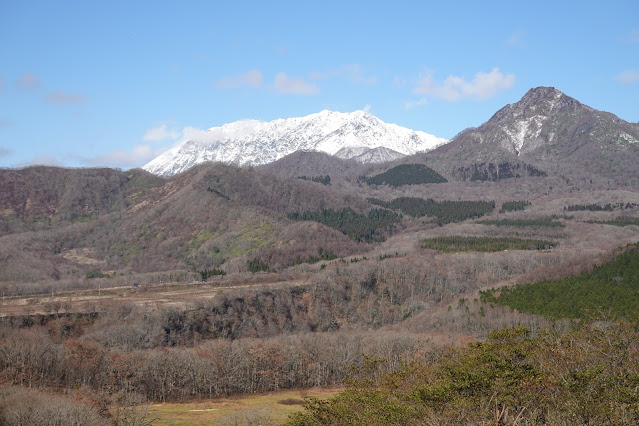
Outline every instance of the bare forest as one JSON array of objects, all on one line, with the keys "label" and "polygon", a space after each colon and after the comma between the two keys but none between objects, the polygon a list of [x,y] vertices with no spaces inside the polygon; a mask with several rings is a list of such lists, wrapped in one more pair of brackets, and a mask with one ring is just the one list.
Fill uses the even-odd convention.
[{"label": "bare forest", "polygon": [[[140,170],[71,170],[41,167],[0,171],[0,379],[0,424],[41,424],[44,419],[59,419],[50,424],[151,424],[146,407],[151,403],[180,402],[302,388],[343,386],[354,371],[363,372],[374,358],[380,360],[375,378],[400,374],[410,363],[436,363],[443,355],[476,342],[487,342],[494,329],[524,326],[533,336],[567,332],[575,320],[527,313],[496,302],[500,288],[589,274],[617,258],[627,245],[639,242],[639,191],[623,182],[601,177],[583,182],[560,172],[537,173],[522,165],[522,176],[499,179],[470,179],[471,174],[488,175],[489,167],[449,169],[427,160],[412,166],[357,164],[314,153],[298,153],[262,168],[204,164],[171,178],[161,179]],[[298,416],[299,424],[318,424],[310,417]],[[411,173],[428,173],[416,181]]]}]

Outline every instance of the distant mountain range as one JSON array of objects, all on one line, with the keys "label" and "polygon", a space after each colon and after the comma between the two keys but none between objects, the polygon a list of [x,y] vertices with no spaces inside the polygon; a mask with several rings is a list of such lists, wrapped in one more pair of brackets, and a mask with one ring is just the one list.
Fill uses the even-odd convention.
[{"label": "distant mountain range", "polygon": [[297,151],[314,151],[323,152],[344,159],[350,159],[363,163],[377,163],[394,160],[404,156],[430,150],[448,141],[420,131],[415,131],[393,124],[385,123],[368,112],[360,111],[349,113],[323,111],[303,117],[280,119],[269,122],[263,122],[255,120],[245,120],[211,128],[206,131],[192,132],[186,135],[181,143],[148,163],[142,168],[157,175],[169,176],[182,172],[197,164],[209,161],[215,161],[239,165],[258,165],[270,163]]},{"label": "distant mountain range", "polygon": [[142,168],[156,175],[169,176],[185,171],[197,164],[209,161],[240,165],[264,165],[272,163],[296,152],[318,152],[364,164],[392,162],[422,162],[450,178],[458,180],[501,180],[505,178],[554,174],[581,179],[610,179],[631,184],[639,179],[639,123],[629,123],[608,112],[599,111],[583,104],[552,87],[531,88],[517,103],[507,105],[494,114],[490,120],[478,127],[464,130],[450,141],[421,132],[386,123],[364,111],[345,113],[326,111],[303,117],[267,121],[245,120],[186,134],[183,141]]},{"label": "distant mountain range", "polygon": [[[198,270],[224,265],[226,273],[246,271],[246,262],[258,257],[273,267],[283,267],[317,254],[318,246],[341,256],[367,252],[371,248],[319,223],[290,220],[289,214],[340,210],[352,216],[376,208],[367,199],[409,196],[444,199],[535,199],[556,193],[585,195],[584,204],[590,203],[589,190],[620,189],[634,194],[639,184],[639,125],[584,105],[551,87],[532,88],[519,102],[504,107],[480,127],[465,130],[448,143],[438,146],[440,139],[382,122],[364,111],[346,114],[325,111],[307,117],[269,122],[240,122],[201,132],[147,165],[148,170],[78,169],[35,167],[0,170],[0,282],[80,278],[90,270],[148,272],[186,268]],[[241,167],[237,164],[262,164],[258,167]],[[208,160],[217,160],[200,166],[194,163]],[[419,174],[440,177],[430,181]],[[636,201],[624,196],[616,201]],[[408,169],[412,176],[399,175]]]}]

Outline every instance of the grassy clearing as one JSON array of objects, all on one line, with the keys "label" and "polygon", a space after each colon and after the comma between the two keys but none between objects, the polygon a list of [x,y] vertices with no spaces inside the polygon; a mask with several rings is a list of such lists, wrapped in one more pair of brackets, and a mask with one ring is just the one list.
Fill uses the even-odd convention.
[{"label": "grassy clearing", "polygon": [[176,426],[180,425],[243,424],[249,423],[251,419],[259,419],[268,424],[281,424],[287,420],[288,415],[301,410],[303,399],[307,397],[330,398],[344,389],[339,388],[313,389],[290,390],[265,394],[223,398],[196,402],[155,404],[151,406],[151,410],[148,418],[159,418],[153,425],[169,425]]}]

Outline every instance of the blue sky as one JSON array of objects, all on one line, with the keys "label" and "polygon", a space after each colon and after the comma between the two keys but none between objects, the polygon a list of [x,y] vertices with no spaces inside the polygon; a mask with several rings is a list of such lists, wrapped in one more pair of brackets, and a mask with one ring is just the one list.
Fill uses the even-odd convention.
[{"label": "blue sky", "polygon": [[302,1],[208,2],[116,1],[57,1],[0,0],[0,167],[20,167],[36,163],[76,167],[107,166],[127,169],[142,165],[178,141],[186,127],[203,129],[246,118],[265,120],[305,115],[327,109],[347,112],[364,108],[385,121],[449,138],[465,128],[482,124],[504,105],[518,101],[531,87],[552,86],[592,107],[614,113],[626,121],[639,122],[639,1],[484,1],[450,2]]}]

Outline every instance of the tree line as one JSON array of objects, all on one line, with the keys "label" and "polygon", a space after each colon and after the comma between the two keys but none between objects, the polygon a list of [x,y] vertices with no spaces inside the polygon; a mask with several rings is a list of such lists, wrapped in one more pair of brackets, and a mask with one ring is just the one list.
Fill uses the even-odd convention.
[{"label": "tree line", "polygon": [[558,244],[550,241],[531,239],[509,238],[475,237],[453,236],[431,238],[422,240],[421,247],[448,253],[455,252],[473,251],[480,252],[494,252],[506,250],[546,250],[551,249]]},{"label": "tree line", "polygon": [[621,227],[631,225],[639,226],[639,217],[627,216],[619,216],[611,220],[603,221],[589,221],[589,223],[604,224],[606,225],[619,226]]},{"label": "tree line", "polygon": [[531,202],[527,200],[519,200],[517,201],[508,201],[503,203],[501,208],[500,209],[499,213],[504,213],[510,211],[515,211],[524,210],[525,208],[526,207],[531,205]]},{"label": "tree line", "polygon": [[492,225],[500,227],[504,226],[519,227],[540,227],[559,228],[563,228],[567,225],[550,217],[542,217],[544,218],[522,219],[503,219],[483,220],[476,222],[484,225]]},{"label": "tree line", "polygon": [[564,207],[564,211],[612,211],[618,209],[628,209],[632,208],[637,207],[637,203],[625,203],[621,202],[619,203],[608,203],[604,205],[594,204],[596,203],[588,204],[581,204],[569,205]]}]

